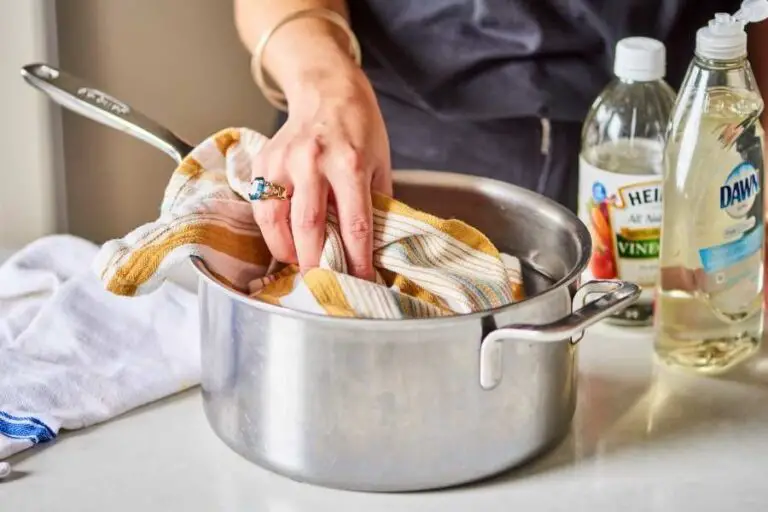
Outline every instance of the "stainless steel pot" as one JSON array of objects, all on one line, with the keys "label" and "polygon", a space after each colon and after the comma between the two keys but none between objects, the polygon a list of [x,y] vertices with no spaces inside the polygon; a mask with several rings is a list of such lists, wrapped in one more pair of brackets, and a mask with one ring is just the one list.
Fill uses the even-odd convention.
[{"label": "stainless steel pot", "polygon": [[[331,318],[287,310],[252,300],[219,284],[198,260],[202,350],[202,385],[205,410],[213,430],[231,449],[261,466],[300,481],[353,490],[384,491],[413,491],[451,486],[487,477],[521,464],[556,443],[569,429],[577,396],[576,346],[585,328],[636,301],[639,288],[624,282],[600,281],[587,283],[576,291],[577,280],[588,260],[591,239],[584,225],[567,210],[537,194],[500,182],[443,172],[400,171],[395,174],[396,196],[404,202],[439,216],[460,218],[482,230],[500,249],[522,258],[528,300],[496,310],[441,319],[388,321]],[[75,78],[44,65],[32,65],[23,69],[24,78],[60,103],[93,119],[141,137],[179,160],[191,147],[121,102],[97,90],[82,86]],[[602,295],[587,303],[590,294]]]}]

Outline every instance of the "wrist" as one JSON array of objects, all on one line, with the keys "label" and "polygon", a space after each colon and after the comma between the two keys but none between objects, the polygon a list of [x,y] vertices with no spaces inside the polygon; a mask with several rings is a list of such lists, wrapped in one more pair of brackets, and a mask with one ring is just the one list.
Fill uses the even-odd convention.
[{"label": "wrist", "polygon": [[347,95],[358,89],[366,83],[367,79],[362,71],[348,55],[340,54],[338,60],[331,59],[319,61],[296,70],[280,84],[289,104],[296,105],[302,103],[303,99],[313,96],[330,97]]},{"label": "wrist", "polygon": [[309,87],[316,88],[324,84],[349,81],[361,73],[358,63],[359,48],[353,34],[348,34],[344,28],[326,19],[309,17],[294,20],[279,27],[268,37],[259,57],[258,52],[254,61],[256,66],[261,63],[261,77],[254,75],[260,88],[264,89],[264,81],[266,75],[286,98],[296,97]]}]

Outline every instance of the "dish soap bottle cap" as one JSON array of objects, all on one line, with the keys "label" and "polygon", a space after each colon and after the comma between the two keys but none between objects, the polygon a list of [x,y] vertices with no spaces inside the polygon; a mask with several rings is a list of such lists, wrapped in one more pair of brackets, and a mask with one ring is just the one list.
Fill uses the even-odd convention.
[{"label": "dish soap bottle cap", "polygon": [[747,54],[747,35],[745,29],[746,24],[762,21],[768,17],[768,0],[744,0],[739,11],[733,15],[725,13],[717,13],[707,26],[698,30],[696,40],[696,54],[702,58],[714,60],[731,60],[743,57]]},{"label": "dish soap bottle cap", "polygon": [[617,43],[614,64],[614,74],[621,79],[636,81],[653,81],[662,79],[665,75],[666,69],[666,52],[664,44],[657,40],[645,37],[629,37],[621,40]]}]

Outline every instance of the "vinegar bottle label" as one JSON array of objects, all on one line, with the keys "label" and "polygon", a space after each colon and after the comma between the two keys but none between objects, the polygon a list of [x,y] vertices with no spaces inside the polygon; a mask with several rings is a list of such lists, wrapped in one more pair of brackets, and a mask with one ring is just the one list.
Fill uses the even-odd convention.
[{"label": "vinegar bottle label", "polygon": [[620,316],[621,323],[649,324],[652,314],[651,306],[653,290],[657,280],[659,266],[660,234],[662,215],[662,184],[660,176],[652,174],[626,174],[600,169],[581,156],[579,182],[579,218],[589,229],[592,241],[592,251],[588,267],[583,276],[585,281],[593,279],[619,279],[637,284],[643,288],[643,293],[636,306],[628,308]]}]

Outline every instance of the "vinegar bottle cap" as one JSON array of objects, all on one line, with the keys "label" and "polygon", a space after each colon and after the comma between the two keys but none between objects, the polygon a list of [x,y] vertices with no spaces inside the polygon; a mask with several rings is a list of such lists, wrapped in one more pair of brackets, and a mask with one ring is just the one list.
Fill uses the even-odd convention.
[{"label": "vinegar bottle cap", "polygon": [[629,37],[621,40],[617,43],[614,64],[614,74],[621,79],[636,81],[654,81],[662,79],[665,75],[666,69],[666,52],[664,44],[657,40],[645,37]]}]

